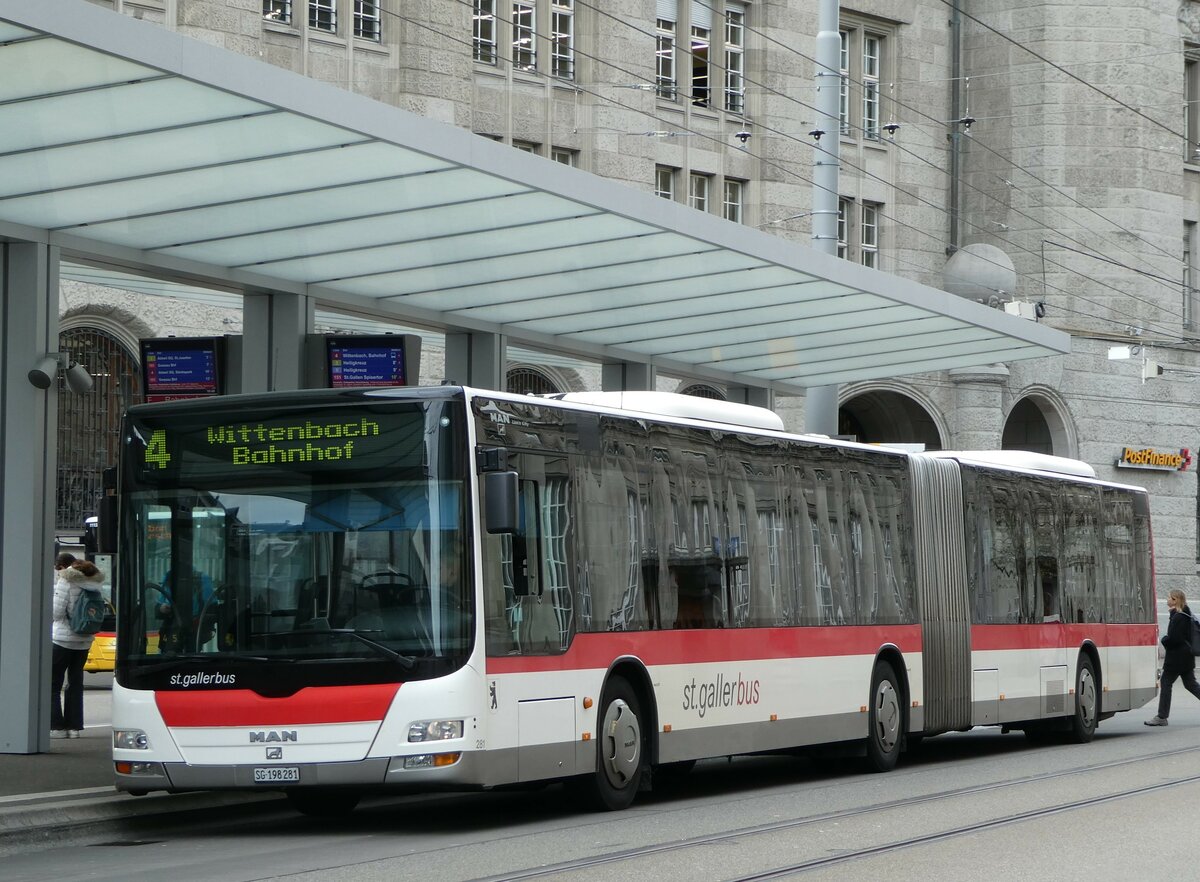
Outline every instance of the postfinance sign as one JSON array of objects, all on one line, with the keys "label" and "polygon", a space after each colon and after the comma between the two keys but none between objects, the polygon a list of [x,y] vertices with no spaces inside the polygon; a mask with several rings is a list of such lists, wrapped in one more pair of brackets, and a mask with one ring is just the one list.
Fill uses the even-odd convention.
[{"label": "postfinance sign", "polygon": [[1177,451],[1161,451],[1150,448],[1137,449],[1128,446],[1123,448],[1120,456],[1115,463],[1117,467],[1169,471],[1185,471],[1191,463],[1191,456],[1189,448],[1184,448]]}]

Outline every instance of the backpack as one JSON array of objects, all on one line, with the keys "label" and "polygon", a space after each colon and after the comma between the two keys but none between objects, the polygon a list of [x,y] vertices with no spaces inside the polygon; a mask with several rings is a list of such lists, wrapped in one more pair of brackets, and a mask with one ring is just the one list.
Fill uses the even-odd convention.
[{"label": "backpack", "polygon": [[1194,616],[1189,616],[1191,621],[1191,625],[1189,633],[1192,651],[1194,656],[1200,656],[1200,619]]},{"label": "backpack", "polygon": [[100,631],[106,614],[106,606],[103,595],[98,589],[89,587],[81,587],[80,592],[74,605],[70,612],[69,622],[71,630],[76,634],[83,635],[93,635]]}]

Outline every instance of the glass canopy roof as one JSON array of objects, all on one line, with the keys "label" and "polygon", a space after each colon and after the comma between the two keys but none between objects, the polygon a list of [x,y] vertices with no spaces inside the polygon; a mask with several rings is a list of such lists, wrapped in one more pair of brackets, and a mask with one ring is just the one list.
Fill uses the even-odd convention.
[{"label": "glass canopy roof", "polygon": [[519,344],[552,346],[602,360],[649,361],[669,370],[781,390],[1044,356],[1069,351],[1069,337],[1056,331],[891,275],[870,270],[352,94],[77,0],[0,0],[0,235],[47,240],[71,255],[216,282],[222,287],[306,293],[328,307],[371,305],[391,321],[431,319],[447,327],[500,331]]}]

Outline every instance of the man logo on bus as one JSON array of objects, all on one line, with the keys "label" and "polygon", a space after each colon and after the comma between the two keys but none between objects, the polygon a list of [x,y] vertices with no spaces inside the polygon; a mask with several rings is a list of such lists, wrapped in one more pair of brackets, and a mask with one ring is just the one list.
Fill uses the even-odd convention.
[{"label": "man logo on bus", "polygon": [[298,742],[298,736],[296,730],[284,730],[282,731],[253,731],[249,733],[249,739],[250,743]]}]

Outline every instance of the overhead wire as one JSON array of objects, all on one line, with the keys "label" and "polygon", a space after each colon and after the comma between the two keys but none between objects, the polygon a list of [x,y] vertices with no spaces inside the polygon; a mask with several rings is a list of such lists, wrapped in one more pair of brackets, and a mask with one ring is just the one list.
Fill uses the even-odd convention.
[{"label": "overhead wire", "polygon": [[[634,107],[612,98],[581,87],[576,83],[564,80],[562,86],[584,92],[597,99],[643,115],[657,122],[675,126],[684,133],[718,143],[723,147],[730,147],[726,142],[707,133],[692,129],[673,120],[668,120],[645,109]],[[387,10],[387,14],[420,27],[451,42],[459,44],[474,50],[474,40],[467,40],[441,31],[431,26],[427,22]],[[792,169],[759,154],[742,149],[765,165],[775,168],[791,177],[796,178],[812,187],[829,190],[816,184],[810,179]],[[942,213],[947,213],[946,208],[907,191],[853,163],[847,163],[851,167],[917,200]],[[579,56],[587,58],[612,69],[636,78],[639,72],[623,68],[606,59],[584,52],[576,47],[573,51]],[[945,246],[945,242],[934,235],[926,231],[881,212],[880,216],[898,226],[913,230],[918,234],[934,240],[939,246]],[[577,0],[577,5],[588,6],[603,15],[608,15],[624,25],[652,38],[656,35],[641,29],[590,4],[583,0]],[[1129,296],[1126,292],[1100,281],[1083,276],[1101,287],[1108,288],[1118,295]],[[786,134],[758,124],[754,124],[759,128],[789,138]],[[495,61],[513,65],[512,61],[497,53]],[[472,0],[454,0],[461,5],[473,8]],[[494,14],[495,20],[511,25],[512,21]],[[981,231],[991,233],[986,228],[968,221],[968,224]],[[1022,248],[1014,243],[1009,244],[1032,255],[1038,254],[1030,249]],[[1057,265],[1066,272],[1075,272],[1069,268],[1050,260],[1051,265]],[[684,55],[692,56],[690,51],[678,45],[677,49]],[[802,57],[808,58],[803,53],[795,52]],[[929,162],[922,157],[917,156],[921,161]],[[1043,287],[1055,288],[1047,285],[1043,282]],[[725,68],[714,64],[719,70]],[[1149,305],[1158,306],[1147,301]],[[1070,293],[1063,290],[1064,295]],[[796,101],[802,106],[808,106]],[[791,140],[800,141],[792,137]]]}]

